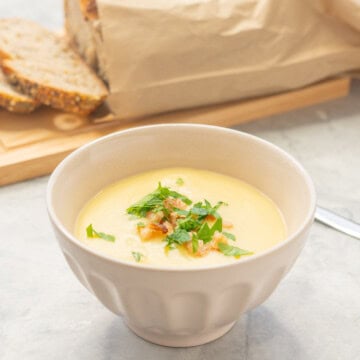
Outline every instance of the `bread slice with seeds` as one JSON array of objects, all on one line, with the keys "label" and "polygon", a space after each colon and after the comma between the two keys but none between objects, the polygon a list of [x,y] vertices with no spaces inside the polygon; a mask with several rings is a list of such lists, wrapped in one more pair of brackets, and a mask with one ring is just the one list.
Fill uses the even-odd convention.
[{"label": "bread slice with seeds", "polygon": [[9,82],[17,88],[37,101],[58,109],[83,115],[87,115],[97,108],[106,98],[108,93],[106,86],[97,76],[69,46],[65,41],[48,30],[28,20],[20,19],[0,19],[0,56],[1,66]]},{"label": "bread slice with seeds", "polygon": [[0,106],[11,112],[20,113],[29,113],[36,109],[40,104],[32,98],[22,94],[15,90],[7,81],[5,77],[0,70]]}]

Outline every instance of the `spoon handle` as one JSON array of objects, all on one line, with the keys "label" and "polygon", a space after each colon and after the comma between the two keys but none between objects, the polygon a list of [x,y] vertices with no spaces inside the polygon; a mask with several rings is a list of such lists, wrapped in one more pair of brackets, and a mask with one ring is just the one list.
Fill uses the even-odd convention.
[{"label": "spoon handle", "polygon": [[328,210],[318,206],[316,210],[315,217],[316,220],[339,231],[358,239],[360,239],[360,224],[347,219]]}]

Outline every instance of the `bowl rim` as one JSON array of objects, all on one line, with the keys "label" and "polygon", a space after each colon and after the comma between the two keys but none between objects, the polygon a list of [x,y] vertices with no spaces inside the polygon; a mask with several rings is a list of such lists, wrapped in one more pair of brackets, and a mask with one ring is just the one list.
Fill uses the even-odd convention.
[{"label": "bowl rim", "polygon": [[[102,260],[137,270],[143,269],[148,271],[165,272],[199,272],[243,265],[271,255],[295,240],[304,230],[312,224],[316,208],[316,193],[314,184],[310,176],[298,160],[284,150],[272,143],[257,136],[238,130],[212,125],[189,123],[166,123],[140,126],[118,131],[101,137],[83,145],[66,156],[58,165],[52,173],[49,179],[46,191],[46,204],[49,217],[52,223],[62,235],[74,245],[80,248],[90,255]],[[149,265],[118,259],[101,253],[94,250],[81,242],[69,231],[65,228],[57,216],[52,203],[52,196],[55,182],[65,166],[70,161],[80,153],[102,142],[106,142],[110,139],[126,134],[161,128],[179,128],[177,127],[194,128],[201,128],[244,137],[252,140],[266,146],[287,159],[294,165],[302,176],[309,190],[310,198],[310,204],[308,213],[299,228],[290,236],[286,237],[286,239],[264,251],[248,257],[241,258],[236,262],[225,264],[218,264],[195,267],[188,267],[180,268],[168,266],[163,266]]]}]

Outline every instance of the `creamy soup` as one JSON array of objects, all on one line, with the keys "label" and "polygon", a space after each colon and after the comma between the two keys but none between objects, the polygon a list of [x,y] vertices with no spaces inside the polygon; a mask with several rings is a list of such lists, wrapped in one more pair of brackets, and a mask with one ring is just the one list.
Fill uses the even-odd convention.
[{"label": "creamy soup", "polygon": [[172,267],[195,267],[236,262],[272,247],[286,238],[286,227],[281,213],[273,201],[251,185],[232,177],[213,172],[187,168],[168,168],[139,174],[122,180],[105,188],[88,202],[81,211],[76,222],[75,235],[78,239],[96,251],[118,259],[150,265]]}]

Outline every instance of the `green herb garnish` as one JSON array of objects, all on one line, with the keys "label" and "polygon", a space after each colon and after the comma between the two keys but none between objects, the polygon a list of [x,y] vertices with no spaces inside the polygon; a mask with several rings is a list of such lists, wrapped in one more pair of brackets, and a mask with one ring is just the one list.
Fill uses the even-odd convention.
[{"label": "green herb garnish", "polygon": [[176,184],[180,186],[184,185],[184,180],[182,178],[178,178],[176,181]]},{"label": "green herb garnish", "polygon": [[222,219],[223,218],[219,217],[212,226],[211,229],[207,222],[204,222],[199,230],[197,234],[199,238],[200,239],[204,241],[204,243],[211,241],[216,231],[221,232],[222,230]]},{"label": "green herb garnish", "polygon": [[204,241],[204,243],[211,241],[212,237],[212,233],[210,228],[207,222],[204,222],[201,226],[198,232],[197,233],[198,238]]},{"label": "green herb garnish", "polygon": [[182,216],[187,216],[189,215],[189,211],[176,208],[172,209],[178,214]]},{"label": "green herb garnish", "polygon": [[222,232],[222,234],[226,237],[231,240],[236,241],[236,237],[232,234],[227,232]]},{"label": "green herb garnish", "polygon": [[197,234],[194,233],[192,237],[192,249],[193,253],[196,253],[198,250],[199,244],[199,240]]},{"label": "green herb garnish", "polygon": [[88,238],[100,238],[106,240],[106,241],[115,242],[116,239],[114,235],[107,234],[103,232],[99,232],[94,229],[92,224],[90,224],[86,229],[86,233]]},{"label": "green herb garnish", "polygon": [[239,257],[243,255],[250,255],[254,253],[247,250],[241,249],[237,247],[229,245],[225,243],[221,243],[221,241],[218,245],[219,249],[224,255],[229,256]]},{"label": "green herb garnish", "polygon": [[[220,207],[228,204],[221,201],[217,202],[214,206],[207,200],[201,201],[193,204],[189,198],[167,187],[162,186],[159,182],[157,189],[134,204],[127,209],[127,213],[140,218],[144,218],[150,213],[157,213],[161,211],[163,215],[161,218],[149,224],[141,222],[137,223],[137,227],[149,227],[150,232],[158,228],[163,232],[167,249],[173,249],[177,246],[181,246],[187,243],[191,245],[193,254],[198,252],[200,247],[213,240],[215,234],[221,235],[235,242],[236,238],[233,234],[223,231],[223,221],[218,211]],[[215,244],[218,250],[227,256],[233,256],[238,257],[244,255],[250,255],[252,252],[227,244],[225,239],[217,238]],[[133,252],[134,260],[141,259],[141,254]],[[183,180],[179,177],[177,184],[182,186]],[[184,204],[173,201],[175,199],[180,199]],[[187,247],[188,251],[192,250]]]},{"label": "green herb garnish", "polygon": [[219,202],[214,206],[211,205],[209,201],[205,199],[204,203],[200,202],[196,203],[190,210],[192,214],[197,215],[203,218],[207,216],[215,216],[213,217],[218,218],[222,217],[218,214],[217,210],[223,205],[228,205],[224,202]]},{"label": "green herb garnish", "polygon": [[187,197],[186,196],[179,193],[175,191],[171,190],[168,189],[168,188],[164,188],[168,190],[169,190],[167,198],[169,196],[175,198],[175,199],[179,199],[183,201],[186,205],[191,205],[192,203],[192,201]]},{"label": "green herb garnish", "polygon": [[206,217],[209,213],[207,209],[205,208],[201,202],[197,203],[190,209],[191,214],[196,215],[203,217]]},{"label": "green herb garnish", "polygon": [[175,244],[181,245],[187,242],[191,239],[190,235],[187,231],[183,229],[178,228],[170,235],[166,236],[165,240],[167,243],[167,245],[170,249],[174,247]]},{"label": "green herb garnish", "polygon": [[222,230],[222,218],[220,217],[218,218],[217,218],[211,229],[212,236],[213,235],[214,235],[216,231],[220,232],[221,234]]},{"label": "green herb garnish", "polygon": [[157,189],[153,192],[149,194],[133,205],[126,210],[128,214],[135,215],[139,217],[145,217],[149,211],[157,212],[162,211],[167,215],[168,211],[164,205],[164,200],[170,197],[182,200],[186,205],[190,205],[192,202],[189,198],[175,191],[171,190],[167,187],[163,187],[160,182]]},{"label": "green herb garnish", "polygon": [[177,223],[179,227],[180,228],[190,232],[190,231],[194,231],[198,229],[201,225],[201,222],[191,216],[187,216],[187,217],[183,219],[179,219]]},{"label": "green herb garnish", "polygon": [[134,258],[136,262],[140,262],[142,258],[144,255],[139,252],[134,252],[133,250],[132,255]]}]

